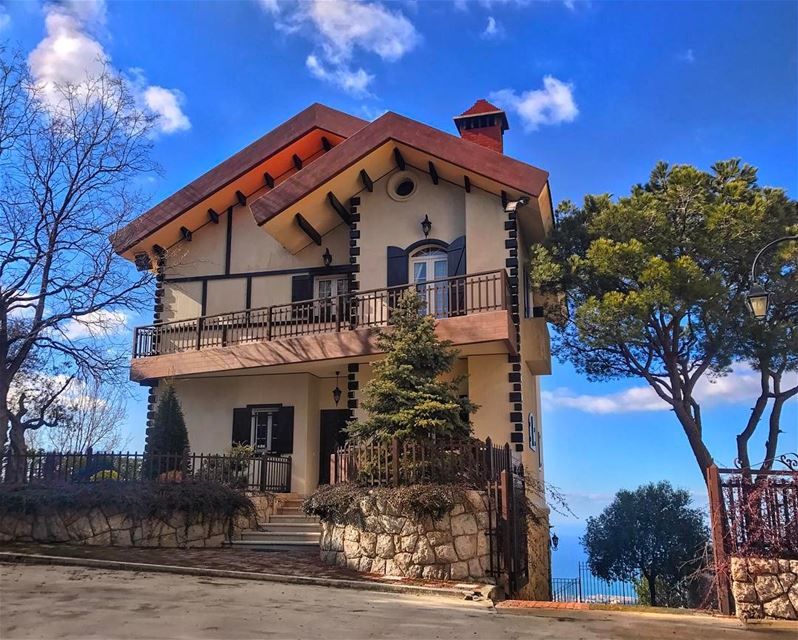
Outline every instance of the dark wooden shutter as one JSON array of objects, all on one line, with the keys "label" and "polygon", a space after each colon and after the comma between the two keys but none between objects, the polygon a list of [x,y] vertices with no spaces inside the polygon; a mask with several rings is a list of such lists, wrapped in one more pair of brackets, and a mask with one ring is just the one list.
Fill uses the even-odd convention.
[{"label": "dark wooden shutter", "polygon": [[284,406],[279,409],[277,416],[276,424],[273,425],[271,451],[277,454],[293,454],[294,406]]},{"label": "dark wooden shutter", "polygon": [[460,236],[452,241],[447,248],[448,274],[450,277],[459,276],[464,276],[450,281],[449,290],[449,315],[465,315],[467,310],[466,297],[466,236]]},{"label": "dark wooden shutter", "polygon": [[460,236],[451,242],[447,248],[448,266],[448,276],[466,275],[466,236]]},{"label": "dark wooden shutter", "polygon": [[[404,285],[408,284],[408,273],[409,265],[408,254],[404,249],[394,246],[387,246],[387,286],[392,287]],[[393,289],[388,296],[388,304],[391,309],[395,307],[403,289]]]},{"label": "dark wooden shutter", "polygon": [[308,274],[293,276],[292,279],[292,302],[304,301],[313,299],[313,277]]},{"label": "dark wooden shutter", "polygon": [[233,414],[232,439],[232,445],[251,445],[251,410],[247,408],[235,408]]},{"label": "dark wooden shutter", "polygon": [[394,246],[387,246],[387,285],[388,287],[408,284],[408,254],[404,249]]}]

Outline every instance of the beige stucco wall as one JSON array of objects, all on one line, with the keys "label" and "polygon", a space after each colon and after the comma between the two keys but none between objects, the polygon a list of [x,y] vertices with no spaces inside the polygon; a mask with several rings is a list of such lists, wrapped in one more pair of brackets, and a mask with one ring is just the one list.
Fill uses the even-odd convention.
[{"label": "beige stucco wall", "polygon": [[205,378],[179,379],[173,381],[182,407],[188,431],[191,451],[198,453],[221,453],[231,447],[233,408],[256,404],[280,404],[294,407],[294,450],[292,465],[292,491],[303,494],[313,491],[317,485],[319,468],[319,422],[321,409],[336,409],[332,397],[332,391],[335,386],[335,378],[320,378],[307,373],[278,375],[232,376]]},{"label": "beige stucco wall", "polygon": [[409,200],[400,202],[393,199],[387,194],[387,185],[391,174],[374,182],[374,191],[360,193],[361,203],[358,209],[361,217],[359,222],[361,255],[360,288],[364,290],[386,287],[387,246],[392,245],[404,248],[424,238],[421,228],[421,222],[427,214],[432,222],[432,229],[429,237],[449,242],[466,233],[464,215],[464,190],[442,181],[435,186],[428,175],[408,168],[408,172],[414,175],[417,185],[417,191]]},{"label": "beige stucco wall", "polygon": [[505,267],[505,261],[507,254],[504,244],[506,233],[503,225],[506,218],[500,199],[493,195],[477,189],[472,189],[471,194],[465,194],[465,228],[467,248],[467,269],[469,273],[476,273],[501,269]]}]

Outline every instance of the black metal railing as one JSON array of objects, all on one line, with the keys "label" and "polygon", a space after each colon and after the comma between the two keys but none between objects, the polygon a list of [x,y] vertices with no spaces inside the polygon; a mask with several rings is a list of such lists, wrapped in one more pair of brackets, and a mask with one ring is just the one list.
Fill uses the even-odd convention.
[{"label": "black metal railing", "polygon": [[401,293],[413,285],[423,300],[426,313],[440,319],[509,309],[509,287],[506,270],[449,277],[424,283],[348,293],[331,297],[198,317],[193,319],[165,322],[136,328],[134,332],[133,358],[145,357],[310,335],[386,325]]},{"label": "black metal railing", "polygon": [[107,481],[130,482],[176,482],[186,480],[215,482],[242,490],[256,490],[280,493],[290,491],[292,459],[288,457],[265,454],[242,455],[236,454],[149,454],[122,452],[93,452],[89,450],[85,453],[33,452],[22,455],[7,453],[0,456],[0,482],[18,484],[44,484],[53,485]]},{"label": "black metal railing", "polygon": [[576,602],[601,604],[635,605],[640,603],[635,583],[640,577],[636,574],[629,580],[618,580],[608,581],[593,574],[588,565],[580,561],[576,578],[552,578],[551,587],[552,602]]}]

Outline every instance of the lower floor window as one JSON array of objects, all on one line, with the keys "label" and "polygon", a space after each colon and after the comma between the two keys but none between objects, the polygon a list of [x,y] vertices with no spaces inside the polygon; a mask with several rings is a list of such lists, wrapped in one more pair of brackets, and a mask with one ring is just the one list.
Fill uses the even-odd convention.
[{"label": "lower floor window", "polygon": [[273,409],[253,409],[250,441],[256,450],[267,451],[272,451],[272,441],[277,411]]}]

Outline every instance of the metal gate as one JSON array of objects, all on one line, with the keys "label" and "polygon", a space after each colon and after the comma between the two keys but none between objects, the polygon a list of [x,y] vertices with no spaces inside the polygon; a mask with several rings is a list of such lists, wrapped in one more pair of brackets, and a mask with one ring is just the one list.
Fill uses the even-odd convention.
[{"label": "metal gate", "polygon": [[488,481],[487,489],[489,505],[489,527],[491,574],[497,578],[506,575],[509,594],[514,597],[529,581],[526,499],[523,465],[506,465],[510,468],[501,469],[496,478]]}]

